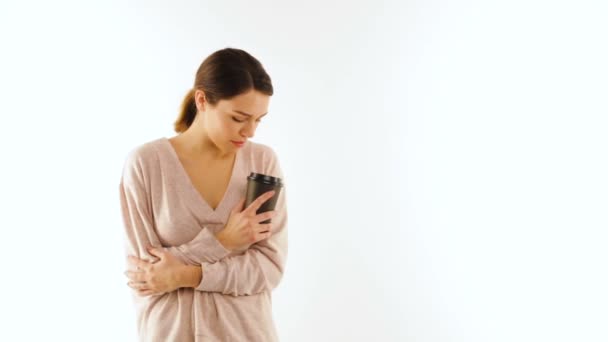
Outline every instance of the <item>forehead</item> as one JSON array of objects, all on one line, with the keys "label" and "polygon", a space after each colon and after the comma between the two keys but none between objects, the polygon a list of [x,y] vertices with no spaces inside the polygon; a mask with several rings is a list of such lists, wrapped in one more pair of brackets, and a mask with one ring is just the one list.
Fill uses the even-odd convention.
[{"label": "forehead", "polygon": [[241,94],[227,100],[219,100],[218,106],[223,109],[232,111],[237,110],[247,113],[255,115],[259,115],[263,114],[267,112],[270,98],[270,96],[266,95],[254,90]]}]

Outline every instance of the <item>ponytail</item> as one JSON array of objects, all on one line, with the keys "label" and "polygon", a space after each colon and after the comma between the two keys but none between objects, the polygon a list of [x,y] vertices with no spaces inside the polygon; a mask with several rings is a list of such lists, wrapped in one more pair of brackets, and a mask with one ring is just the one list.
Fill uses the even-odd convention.
[{"label": "ponytail", "polygon": [[193,122],[196,116],[197,111],[194,94],[196,89],[192,88],[186,95],[182,102],[179,116],[178,117],[174,124],[174,129],[176,133],[181,133],[187,130]]}]

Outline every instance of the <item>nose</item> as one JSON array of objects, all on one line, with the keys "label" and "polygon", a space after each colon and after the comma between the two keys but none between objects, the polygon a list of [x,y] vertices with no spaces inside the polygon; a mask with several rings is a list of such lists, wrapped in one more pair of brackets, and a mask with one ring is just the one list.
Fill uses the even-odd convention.
[{"label": "nose", "polygon": [[255,132],[255,128],[256,128],[254,123],[249,122],[241,131],[240,134],[245,138],[249,138],[253,137]]}]

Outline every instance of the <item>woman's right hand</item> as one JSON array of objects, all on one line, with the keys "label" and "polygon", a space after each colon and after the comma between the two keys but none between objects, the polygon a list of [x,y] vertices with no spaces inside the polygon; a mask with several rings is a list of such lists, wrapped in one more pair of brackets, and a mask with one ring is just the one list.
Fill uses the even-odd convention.
[{"label": "woman's right hand", "polygon": [[245,250],[255,243],[271,236],[272,223],[263,224],[259,223],[271,218],[277,214],[274,210],[256,214],[257,210],[268,200],[274,195],[275,191],[269,191],[256,198],[248,207],[241,211],[246,200],[244,196],[232,210],[226,226],[220,231],[216,233],[216,237],[225,248],[231,251],[238,250]]}]

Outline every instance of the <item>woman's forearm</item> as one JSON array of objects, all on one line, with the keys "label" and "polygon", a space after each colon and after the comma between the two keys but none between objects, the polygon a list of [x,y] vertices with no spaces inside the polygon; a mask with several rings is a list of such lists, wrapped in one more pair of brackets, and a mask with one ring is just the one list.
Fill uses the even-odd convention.
[{"label": "woman's forearm", "polygon": [[184,265],[179,273],[181,278],[178,280],[180,287],[195,288],[200,284],[202,277],[202,267],[200,266],[188,265]]}]

